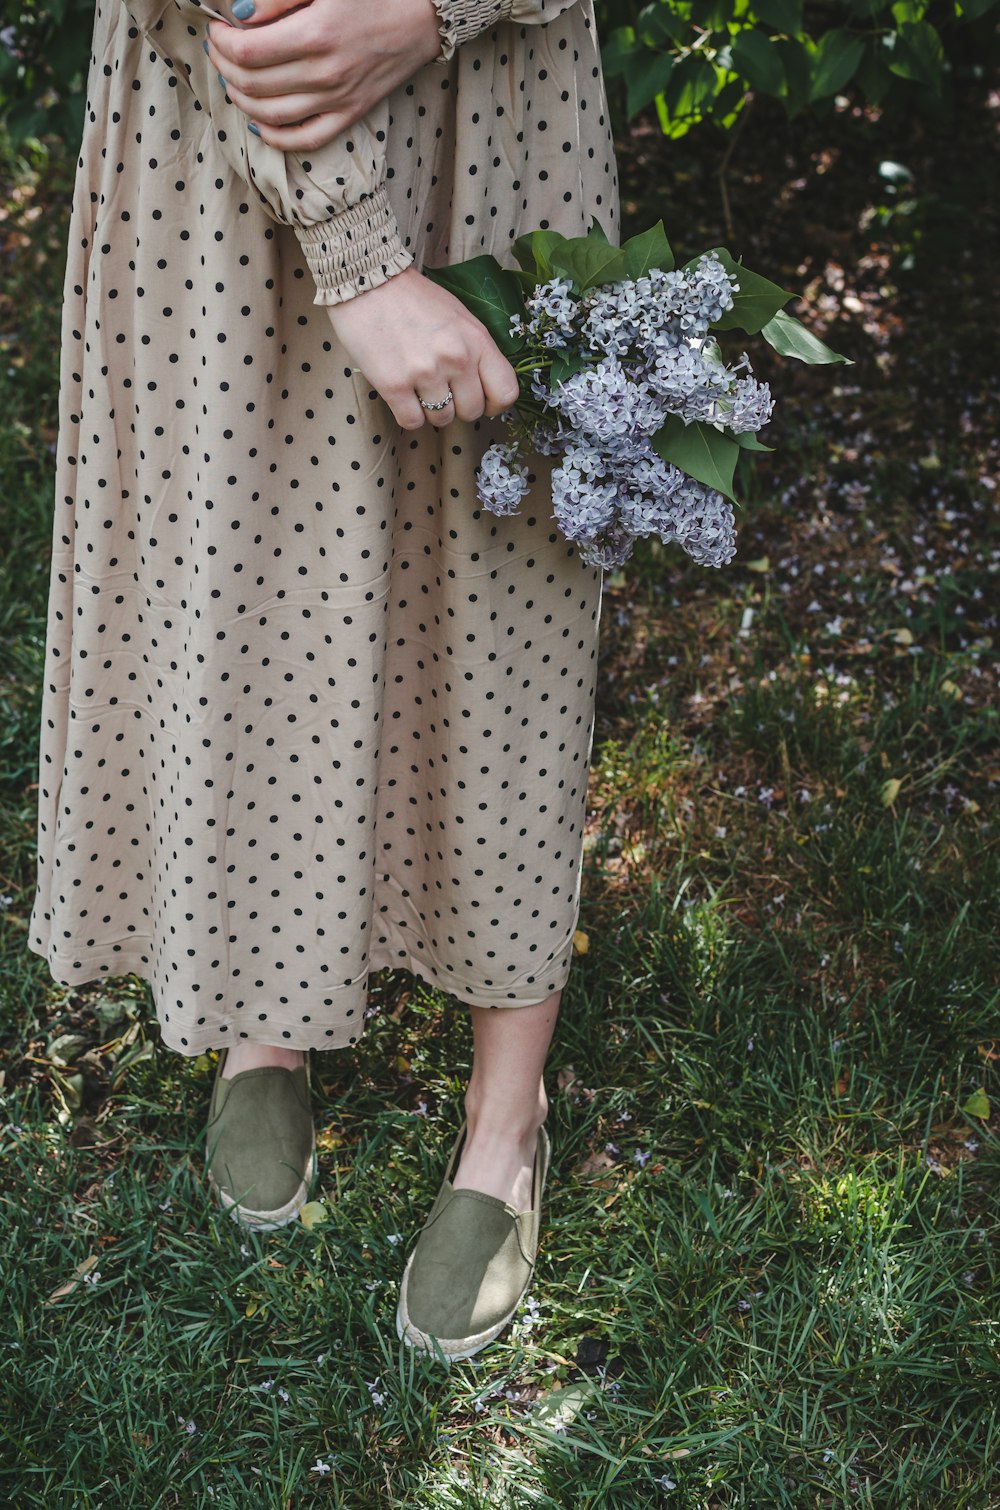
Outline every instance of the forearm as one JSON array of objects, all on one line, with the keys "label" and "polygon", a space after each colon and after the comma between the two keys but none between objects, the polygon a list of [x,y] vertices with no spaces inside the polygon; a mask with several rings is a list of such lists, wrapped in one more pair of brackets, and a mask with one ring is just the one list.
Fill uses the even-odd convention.
[{"label": "forearm", "polygon": [[316,303],[335,304],[374,287],[411,264],[413,255],[403,249],[385,187],[388,108],[384,100],[333,139],[307,154],[280,150],[249,131],[249,117],[228,97],[202,44],[207,20],[227,20],[220,10],[188,0],[123,0],[125,7],[169,68],[194,95],[198,105],[212,120],[218,153],[247,184],[271,218],[294,229],[317,286]]}]

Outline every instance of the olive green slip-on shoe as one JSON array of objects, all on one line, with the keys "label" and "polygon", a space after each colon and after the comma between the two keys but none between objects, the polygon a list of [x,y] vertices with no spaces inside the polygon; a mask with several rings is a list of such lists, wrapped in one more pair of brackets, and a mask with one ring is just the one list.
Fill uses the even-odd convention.
[{"label": "olive green slip-on shoe", "polygon": [[222,1075],[228,1051],[221,1051],[211,1098],[206,1141],[207,1175],[223,1206],[242,1224],[266,1231],[293,1221],[306,1201],[316,1170],[315,1139],[311,1107],[309,1061],[293,1071],[279,1067],[264,1067],[241,1072],[227,1080]]},{"label": "olive green slip-on shoe", "polygon": [[397,1314],[397,1334],[410,1346],[435,1354],[435,1343],[449,1360],[468,1359],[498,1336],[517,1311],[532,1277],[537,1254],[542,1199],[551,1153],[549,1139],[544,1126],[538,1129],[530,1210],[518,1213],[512,1205],[488,1194],[451,1186],[467,1131],[464,1121],[449,1157],[446,1176],[403,1272]]}]

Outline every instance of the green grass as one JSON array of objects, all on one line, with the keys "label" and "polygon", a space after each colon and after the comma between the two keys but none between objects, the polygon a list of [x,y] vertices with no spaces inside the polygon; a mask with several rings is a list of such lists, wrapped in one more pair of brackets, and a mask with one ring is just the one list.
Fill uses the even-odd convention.
[{"label": "green grass", "polygon": [[[185,1061],[160,1045],[146,986],[132,977],[76,992],[55,985],[24,941],[33,884],[35,739],[44,632],[59,262],[36,252],[10,252],[0,386],[0,468],[6,541],[0,581],[0,945],[0,1245],[4,1332],[0,1345],[0,1502],[23,1507],[419,1507],[424,1510],[686,1507],[885,1507],[984,1510],[999,1504],[1000,1374],[998,1020],[995,915],[1000,878],[994,797],[1000,762],[983,591],[995,586],[996,529],[980,515],[973,535],[925,497],[901,493],[892,467],[853,511],[816,533],[805,498],[778,503],[779,490],[827,465],[827,442],[802,424],[783,466],[759,485],[736,564],[713,576],[647,544],[607,590],[581,928],[589,940],[571,975],[548,1068],[553,1156],[538,1273],[515,1325],[479,1358],[446,1369],[401,1348],[393,1325],[401,1263],[439,1184],[470,1064],[471,1034],[463,1011],[402,972],[372,979],[372,1015],[357,1047],[315,1059],[323,1223],[261,1236],[240,1231],[206,1197],[200,1151],[212,1056]],[[15,173],[57,203],[67,167],[39,159]],[[884,552],[916,585],[902,592]],[[944,453],[948,476],[968,460]]]}]

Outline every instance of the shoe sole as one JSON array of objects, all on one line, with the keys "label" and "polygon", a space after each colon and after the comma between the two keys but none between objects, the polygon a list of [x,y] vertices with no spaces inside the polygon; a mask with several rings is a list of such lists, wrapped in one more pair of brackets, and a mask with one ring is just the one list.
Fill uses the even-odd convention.
[{"label": "shoe sole", "polygon": [[408,1319],[406,1303],[407,1281],[412,1260],[412,1255],[403,1274],[396,1320],[397,1336],[409,1346],[436,1357],[438,1348],[449,1361],[461,1361],[471,1358],[496,1339],[512,1320],[520,1307],[534,1274],[534,1264],[525,1286],[511,1311],[498,1323],[486,1331],[461,1339],[438,1339],[422,1332]]},{"label": "shoe sole", "polygon": [[308,1201],[309,1193],[317,1175],[317,1163],[315,1137],[314,1132],[308,1170],[295,1195],[285,1205],[270,1211],[257,1211],[242,1205],[226,1193],[215,1180],[209,1167],[207,1173],[208,1179],[222,1207],[238,1224],[254,1230],[262,1231],[277,1230],[295,1221],[302,1208]]},{"label": "shoe sole", "polygon": [[[407,1310],[407,1284],[414,1256],[411,1252],[403,1273],[396,1316],[397,1336],[409,1346],[436,1356],[437,1348],[449,1361],[462,1361],[472,1357],[497,1338],[515,1316],[534,1278],[536,1264],[533,1260],[526,1283],[512,1308],[502,1320],[483,1332],[458,1339],[438,1339],[424,1333],[410,1321]],[[551,1146],[547,1134],[543,1146],[543,1156],[539,1197],[539,1211],[544,1194],[551,1153]]]}]

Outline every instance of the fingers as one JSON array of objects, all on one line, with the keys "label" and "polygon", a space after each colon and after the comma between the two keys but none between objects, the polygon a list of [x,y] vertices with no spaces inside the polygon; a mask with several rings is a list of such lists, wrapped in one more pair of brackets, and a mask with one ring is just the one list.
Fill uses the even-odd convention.
[{"label": "fingers", "polygon": [[[423,408],[415,391],[406,394],[383,391],[382,395],[389,406],[398,424],[405,430],[418,430],[429,420],[441,420],[441,414],[430,415]],[[448,405],[446,410],[441,412],[450,418],[453,412],[452,405]]]},{"label": "fingers", "polygon": [[208,55],[219,73],[232,85],[243,93],[262,99],[290,94],[303,89],[303,61],[301,55],[296,59],[277,62],[268,57],[259,61],[245,60],[248,50],[244,43],[245,34],[231,27],[216,26],[215,30],[208,28]]},{"label": "fingers", "polygon": [[234,99],[241,109],[251,116],[261,138],[270,145],[284,152],[308,153],[317,151],[343,132],[354,122],[337,113],[321,112],[292,125],[281,126],[267,125],[260,126],[257,115]]},{"label": "fingers", "polygon": [[478,374],[485,397],[485,414],[492,418],[504,412],[515,403],[519,395],[519,384],[517,375],[512,365],[491,339],[479,360]]},{"label": "fingers", "polygon": [[381,396],[402,429],[416,431],[426,424],[441,430],[457,418],[468,424],[504,413],[516,402],[520,392],[517,373],[483,326],[453,296],[425,278],[414,268],[407,269],[376,288],[328,308],[335,334],[369,383]]},{"label": "fingers", "polygon": [[[267,25],[258,25],[262,7],[258,5],[253,17],[253,25],[234,26],[211,22],[207,25],[207,34],[213,53],[233,70],[244,69],[249,72],[294,63],[317,52],[322,40],[315,25],[308,21],[308,6],[283,15],[275,8],[276,19]],[[216,65],[223,74],[226,68],[217,61]]]},{"label": "fingers", "polygon": [[[471,368],[460,372],[451,379],[450,384],[454,402],[443,412],[449,420],[454,417],[471,422],[483,417],[486,407],[486,399],[478,370]],[[421,389],[421,397],[435,397],[439,395],[425,394]],[[439,396],[443,397],[446,390],[443,387]]]},{"label": "fingers", "polygon": [[310,4],[313,0],[231,0],[229,7],[235,19],[245,25],[252,25],[271,22],[306,5]]},{"label": "fingers", "polygon": [[344,120],[343,115],[329,111],[328,102],[319,96],[305,93],[291,94],[266,100],[249,96],[227,77],[225,83],[226,91],[233,103],[259,126],[267,126],[276,129],[298,126],[320,114],[329,115],[332,121],[340,122]]}]

